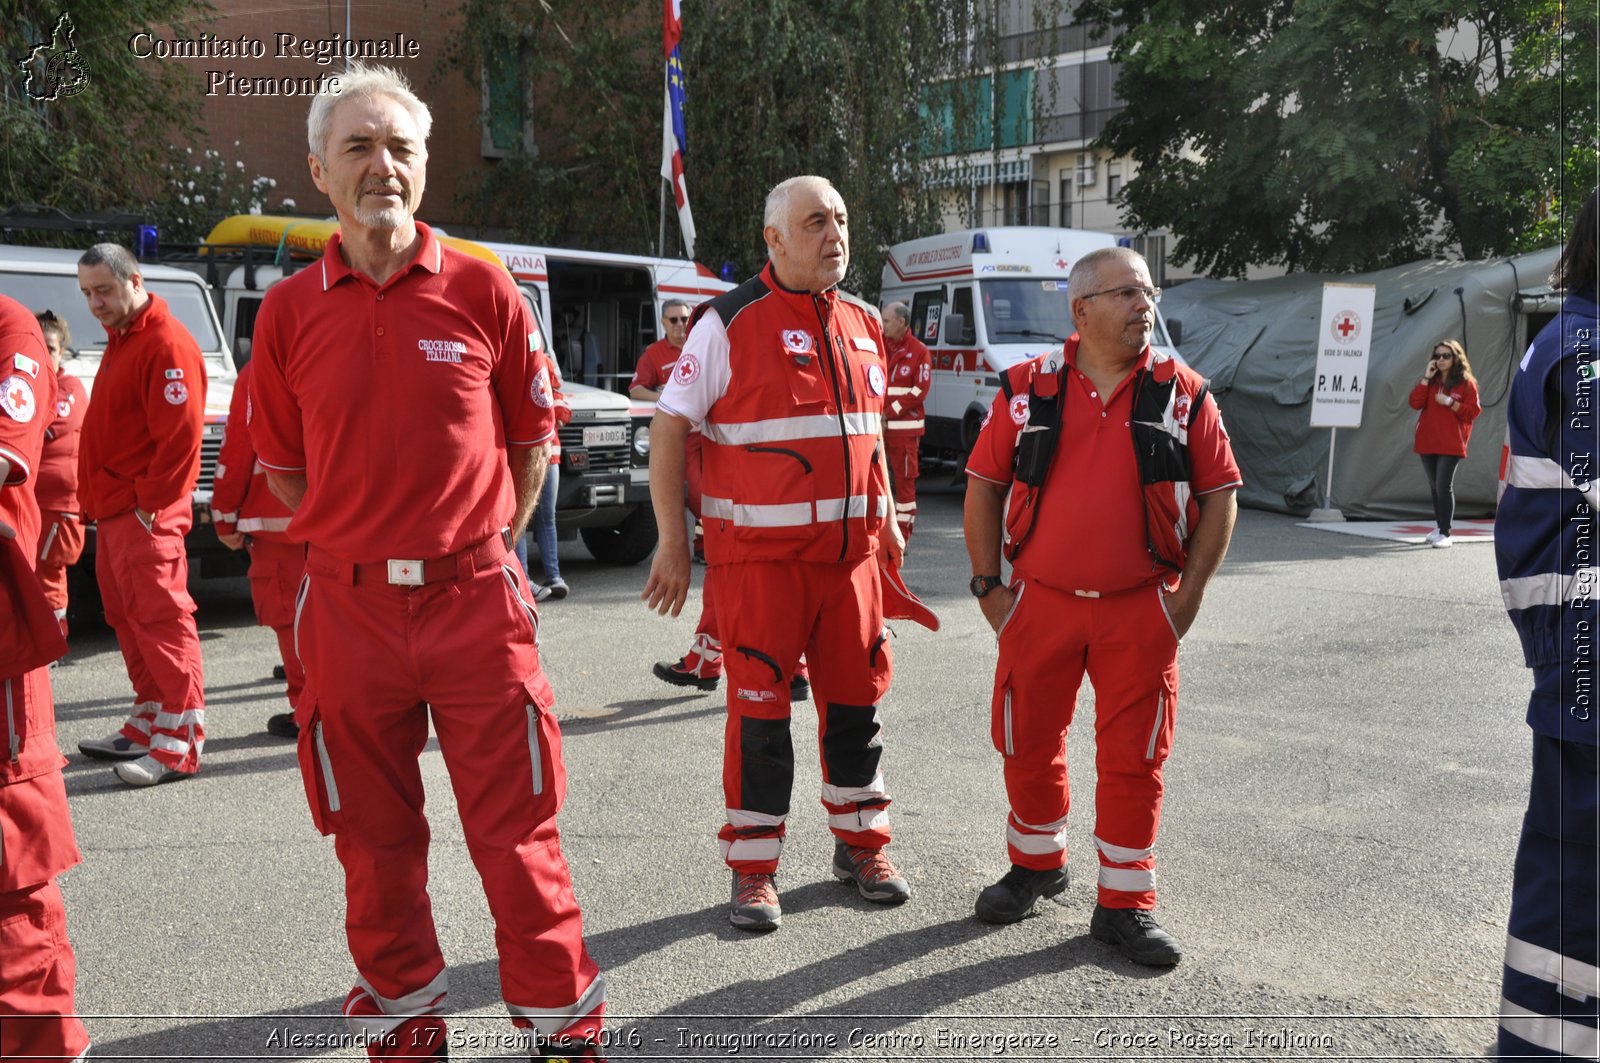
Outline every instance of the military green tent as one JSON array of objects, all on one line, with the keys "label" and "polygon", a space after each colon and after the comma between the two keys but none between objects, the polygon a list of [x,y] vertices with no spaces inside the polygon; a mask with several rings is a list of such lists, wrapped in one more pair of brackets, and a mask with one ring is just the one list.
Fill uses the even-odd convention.
[{"label": "military green tent", "polygon": [[1375,314],[1360,427],[1337,429],[1331,503],[1351,519],[1432,518],[1427,485],[1412,446],[1417,414],[1406,401],[1434,346],[1444,338],[1462,341],[1478,382],[1483,408],[1455,483],[1458,516],[1481,517],[1493,514],[1507,399],[1512,376],[1530,340],[1555,311],[1547,280],[1561,249],[1553,248],[1520,256],[1484,261],[1424,261],[1361,275],[1294,274],[1252,282],[1198,280],[1167,289],[1161,307],[1168,322],[1181,325],[1180,350],[1193,367],[1210,379],[1243,474],[1240,504],[1303,515],[1324,503],[1331,429],[1309,427],[1323,283],[1331,281],[1375,285]]}]

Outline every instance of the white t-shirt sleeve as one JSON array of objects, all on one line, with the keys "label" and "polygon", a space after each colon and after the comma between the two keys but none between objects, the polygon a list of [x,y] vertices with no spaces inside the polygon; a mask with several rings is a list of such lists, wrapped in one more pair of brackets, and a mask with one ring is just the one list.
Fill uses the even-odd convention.
[{"label": "white t-shirt sleeve", "polygon": [[702,424],[712,407],[727,391],[731,378],[730,345],[724,326],[715,310],[708,310],[694,326],[672,371],[661,391],[657,406],[666,412],[686,419],[696,426]]}]

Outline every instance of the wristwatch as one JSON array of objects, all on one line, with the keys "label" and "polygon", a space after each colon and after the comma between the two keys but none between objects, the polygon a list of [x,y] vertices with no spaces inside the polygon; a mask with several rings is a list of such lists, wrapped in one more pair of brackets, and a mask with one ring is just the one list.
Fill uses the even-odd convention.
[{"label": "wristwatch", "polygon": [[1003,584],[1000,575],[974,575],[969,582],[969,588],[972,595],[977,598],[984,598],[990,591]]}]

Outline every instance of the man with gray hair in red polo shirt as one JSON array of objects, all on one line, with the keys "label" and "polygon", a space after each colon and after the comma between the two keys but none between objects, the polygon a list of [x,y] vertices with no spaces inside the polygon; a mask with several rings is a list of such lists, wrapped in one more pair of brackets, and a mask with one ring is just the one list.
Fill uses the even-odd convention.
[{"label": "man with gray hair in red polo shirt", "polygon": [[448,1031],[441,1016],[448,983],[426,889],[429,833],[418,759],[433,725],[496,926],[502,995],[517,1027],[533,1032],[533,1059],[597,1058],[606,984],[583,942],[581,918],[555,824],[566,780],[551,688],[539,665],[534,597],[511,551],[537,500],[555,427],[549,366],[520,295],[504,270],[447,248],[414,216],[424,188],[430,113],[397,72],[355,65],[336,96],[318,96],[307,117],[311,175],[337,211],[342,230],[329,240],[322,259],[269,290],[256,323],[251,431],[271,488],[294,512],[288,535],[307,544],[307,571],[297,596],[296,643],[307,677],[296,711],[301,769],[314,822],[334,843],[346,874],[347,940],[360,977],[343,1007],[347,1022],[375,1059],[445,1059]]}]

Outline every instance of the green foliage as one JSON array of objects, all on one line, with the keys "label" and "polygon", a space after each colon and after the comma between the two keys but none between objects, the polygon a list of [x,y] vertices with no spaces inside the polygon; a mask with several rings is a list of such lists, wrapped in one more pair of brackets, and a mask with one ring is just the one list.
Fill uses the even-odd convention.
[{"label": "green foliage", "polygon": [[[1581,202],[1591,186],[1597,150],[1595,7],[1552,0],[1402,0],[1255,0],[1199,5],[1180,0],[1086,0],[1076,15],[1124,27],[1111,56],[1123,65],[1117,90],[1128,106],[1106,128],[1100,146],[1136,158],[1140,172],[1123,190],[1131,226],[1173,229],[1179,238],[1173,257],[1214,275],[1241,275],[1250,263],[1330,271],[1369,270],[1432,255],[1488,256],[1525,247],[1561,200]],[[1591,183],[1563,197],[1561,185],[1585,172]]]},{"label": "green foliage", "polygon": [[161,170],[162,178],[149,209],[151,219],[157,223],[164,242],[181,244],[202,242],[217,221],[234,214],[262,212],[268,205],[268,195],[277,182],[265,176],[248,176],[243,161],[229,161],[220,151],[207,148],[196,154],[192,148],[174,146],[169,148]]},{"label": "green foliage", "polygon": [[[522,241],[638,253],[652,252],[657,238],[663,80],[660,7],[624,0],[465,0],[461,30],[452,41],[445,62],[476,85],[486,67],[493,83],[502,80],[527,87],[523,118],[532,123],[534,151],[526,154],[521,143],[508,145],[511,154],[476,171],[477,183],[461,195],[485,224],[507,227]],[[689,181],[691,206],[698,206],[693,176]]]},{"label": "green foliage", "polygon": [[[697,231],[696,259],[716,267],[730,261],[741,279],[759,269],[765,257],[761,218],[766,192],[782,179],[807,172],[826,176],[840,189],[850,213],[853,264],[845,285],[869,298],[876,294],[883,246],[938,229],[938,190],[929,187],[924,154],[939,138],[928,129],[932,117],[945,123],[943,135],[968,144],[990,104],[989,93],[927,89],[945,83],[971,83],[994,66],[994,11],[987,5],[930,3],[925,0],[684,0],[682,54],[687,86],[686,184]],[[663,63],[659,4],[621,0],[467,0],[465,26],[447,60],[475,81],[484,64],[516,40],[526,83],[532,85],[537,155],[515,155],[486,166],[469,200],[486,223],[508,226],[526,241],[653,253],[659,234]],[[676,214],[668,201],[667,254],[680,253]],[[1016,137],[1008,119],[994,135]],[[1038,0],[1039,9],[1049,10],[1061,0]]]},{"label": "green foliage", "polygon": [[[49,42],[63,5],[35,0],[0,0],[0,130],[0,210],[14,204],[39,204],[75,215],[111,210],[143,213],[157,220],[181,218],[190,209],[180,198],[191,191],[170,179],[173,144],[200,141],[201,85],[176,64],[136,60],[126,43],[135,32],[179,24],[198,32],[214,11],[204,0],[74,0],[70,7],[77,53],[72,62],[88,76],[79,93],[48,102],[29,98],[24,73],[16,61],[42,42]],[[61,236],[72,243],[78,236]]]}]

